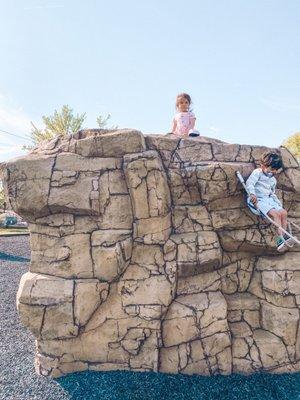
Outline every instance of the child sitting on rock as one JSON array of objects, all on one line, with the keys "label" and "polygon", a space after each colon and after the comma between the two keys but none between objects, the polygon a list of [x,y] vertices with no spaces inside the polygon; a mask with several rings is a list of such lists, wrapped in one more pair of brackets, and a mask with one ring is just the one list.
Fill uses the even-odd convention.
[{"label": "child sitting on rock", "polygon": [[[282,160],[280,155],[275,152],[270,151],[264,153],[261,158],[261,167],[254,170],[246,181],[246,185],[250,195],[250,200],[263,214],[267,215],[285,230],[287,229],[287,211],[283,208],[281,203],[275,193],[276,185],[277,182],[274,175],[279,173],[282,168]],[[284,251],[286,248],[286,243],[292,245],[294,241],[285,234],[284,236],[282,229],[278,228],[278,236],[276,239],[277,251]]]},{"label": "child sitting on rock", "polygon": [[191,98],[187,93],[182,93],[177,96],[176,101],[176,107],[177,113],[173,119],[172,134],[183,137],[193,136],[195,137],[200,135],[199,132],[194,130],[196,118],[194,114],[190,109],[191,103]]}]

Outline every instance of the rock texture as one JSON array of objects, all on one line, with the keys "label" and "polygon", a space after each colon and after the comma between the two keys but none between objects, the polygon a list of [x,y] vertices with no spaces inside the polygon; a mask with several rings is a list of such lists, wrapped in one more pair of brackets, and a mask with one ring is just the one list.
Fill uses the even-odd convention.
[{"label": "rock texture", "polygon": [[[238,372],[249,373],[260,370],[276,372],[300,370],[300,340],[299,317],[300,295],[300,266],[299,247],[279,256],[274,245],[274,230],[251,214],[245,206],[242,189],[235,176],[237,170],[247,177],[266,148],[225,143],[205,138],[195,139],[181,139],[156,135],[143,136],[140,132],[131,130],[106,131],[86,130],[66,139],[57,139],[31,152],[28,156],[12,160],[1,166],[2,176],[9,201],[13,209],[29,222],[31,246],[30,271],[23,275],[17,296],[17,305],[21,319],[37,339],[36,366],[38,373],[55,377],[74,371],[92,370],[97,371],[120,369],[208,375]],[[291,218],[300,222],[300,166],[286,149],[280,148],[285,169],[278,179],[278,192]]]}]

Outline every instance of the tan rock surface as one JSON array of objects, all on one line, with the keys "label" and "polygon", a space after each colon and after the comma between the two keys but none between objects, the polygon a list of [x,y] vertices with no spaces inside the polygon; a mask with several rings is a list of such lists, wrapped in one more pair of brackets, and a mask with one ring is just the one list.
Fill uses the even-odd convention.
[{"label": "tan rock surface", "polygon": [[[35,149],[29,154],[0,165],[4,188],[10,206],[29,222],[31,253],[30,271],[23,275],[16,298],[21,321],[37,338],[36,370],[40,375],[57,377],[74,371],[127,370],[209,375],[266,371],[280,373],[300,370],[300,331],[299,327],[300,277],[299,249],[295,246],[288,252],[278,255],[274,240],[277,232],[254,216],[245,206],[244,194],[235,174],[238,169],[245,178],[250,174],[266,147],[231,144],[208,138],[187,139],[158,135],[144,136],[137,130],[91,130],[81,131],[69,138],[57,138]],[[297,161],[285,148],[280,148],[285,171],[278,176],[278,194],[293,221],[300,223],[300,170]]]}]

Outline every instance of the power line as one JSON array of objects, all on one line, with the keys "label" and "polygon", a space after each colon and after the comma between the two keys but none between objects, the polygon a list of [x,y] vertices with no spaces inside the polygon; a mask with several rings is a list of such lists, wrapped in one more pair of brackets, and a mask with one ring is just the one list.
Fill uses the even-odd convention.
[{"label": "power line", "polygon": [[[6,143],[0,143],[1,146],[4,146],[9,148],[14,146],[14,144]],[[19,145],[22,146],[22,144]]]},{"label": "power line", "polygon": [[6,147],[10,146],[14,146],[14,144],[8,143],[0,143],[1,146],[6,146]]},{"label": "power line", "polygon": [[15,134],[11,132],[5,131],[7,130],[0,129],[0,132],[2,132],[8,135],[9,135],[21,138],[27,140],[31,141],[31,140],[23,136]]},{"label": "power line", "polygon": [[31,141],[30,139],[23,136],[19,135],[6,131],[2,129],[0,129],[0,132],[2,132],[8,135],[9,135],[21,138],[27,140],[31,142]]}]

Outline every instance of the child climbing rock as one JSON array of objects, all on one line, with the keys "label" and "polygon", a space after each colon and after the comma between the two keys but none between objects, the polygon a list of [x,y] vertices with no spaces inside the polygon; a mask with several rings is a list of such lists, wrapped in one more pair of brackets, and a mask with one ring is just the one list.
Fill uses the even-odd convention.
[{"label": "child climbing rock", "polygon": [[[246,181],[246,186],[250,195],[250,200],[263,214],[267,215],[285,230],[287,229],[287,212],[283,207],[275,192],[277,182],[274,176],[279,173],[282,168],[282,160],[280,155],[275,152],[270,151],[263,154],[260,161],[261,167],[254,170]],[[277,251],[284,251],[286,248],[286,244],[293,245],[294,241],[286,235],[283,234],[282,229],[278,228],[278,236],[276,239]]]},{"label": "child climbing rock", "polygon": [[176,108],[177,112],[173,120],[172,133],[178,136],[188,137],[189,136],[200,136],[199,132],[195,131],[194,129],[196,118],[194,114],[190,109],[192,101],[190,95],[185,93],[181,93],[177,95],[176,102]]}]

